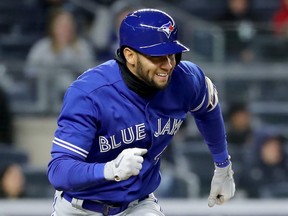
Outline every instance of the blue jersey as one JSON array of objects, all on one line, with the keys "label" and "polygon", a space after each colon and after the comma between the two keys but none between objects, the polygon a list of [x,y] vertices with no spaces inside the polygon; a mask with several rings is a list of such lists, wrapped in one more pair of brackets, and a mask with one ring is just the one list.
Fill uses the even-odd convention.
[{"label": "blue jersey", "polygon": [[[166,88],[159,91],[152,96],[142,97],[128,88],[123,79],[118,63],[113,59],[83,73],[70,87],[65,94],[62,110],[58,119],[58,127],[56,131],[51,153],[52,157],[48,167],[49,180],[56,189],[62,190],[79,199],[100,200],[109,203],[130,202],[146,195],[154,191],[160,183],[160,161],[161,155],[179,129],[188,112],[193,113],[198,127],[210,149],[215,162],[221,162],[228,158],[225,130],[219,104],[209,110],[209,101],[211,97],[204,74],[199,67],[190,62],[182,61],[176,66],[172,74],[171,80]],[[125,149],[135,147],[148,149],[148,153],[144,155],[143,167],[138,176],[132,176],[127,180],[118,182],[105,180],[103,171],[105,163],[114,159]]]}]

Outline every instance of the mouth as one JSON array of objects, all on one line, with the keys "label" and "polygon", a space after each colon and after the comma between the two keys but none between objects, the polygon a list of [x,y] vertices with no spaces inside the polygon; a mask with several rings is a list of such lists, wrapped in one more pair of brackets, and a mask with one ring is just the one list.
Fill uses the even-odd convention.
[{"label": "mouth", "polygon": [[157,76],[164,77],[168,77],[168,73],[156,73]]}]

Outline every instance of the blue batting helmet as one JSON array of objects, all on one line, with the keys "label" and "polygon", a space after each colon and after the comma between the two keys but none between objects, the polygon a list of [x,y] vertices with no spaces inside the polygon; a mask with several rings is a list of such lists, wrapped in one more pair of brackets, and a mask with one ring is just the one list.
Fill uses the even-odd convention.
[{"label": "blue batting helmet", "polygon": [[190,50],[180,43],[177,39],[177,28],[173,19],[173,18],[166,13],[160,10],[154,9],[141,9],[128,14],[122,22],[120,26],[119,36],[120,38],[120,48],[129,47],[141,53],[151,56],[161,56],[165,55],[181,53]]}]

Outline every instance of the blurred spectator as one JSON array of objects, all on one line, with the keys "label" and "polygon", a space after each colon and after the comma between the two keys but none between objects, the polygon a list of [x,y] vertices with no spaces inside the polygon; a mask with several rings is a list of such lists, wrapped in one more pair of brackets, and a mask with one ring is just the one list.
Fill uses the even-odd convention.
[{"label": "blurred spectator", "polygon": [[[272,197],[276,198],[282,196],[285,192],[286,198],[288,194],[288,170],[287,155],[284,148],[285,140],[282,136],[277,133],[266,131],[258,134],[253,145],[254,145],[251,153],[251,158],[248,158],[247,163],[243,165],[248,169],[243,169],[246,171],[241,180],[239,184],[239,188],[243,188],[248,192],[248,197],[255,198],[259,198]],[[283,188],[282,185],[286,185]]]},{"label": "blurred spectator", "polygon": [[140,5],[136,3],[138,2],[136,1],[118,1],[111,6],[111,14],[113,14],[113,18],[114,17],[110,32],[110,38],[109,49],[111,54],[114,54],[111,56],[114,56],[115,51],[119,46],[119,37],[118,37],[120,25],[122,20],[124,19],[126,15],[138,9],[139,9]]},{"label": "blurred spectator", "polygon": [[[50,15],[51,11],[56,10],[59,8],[62,8],[71,12],[73,12],[75,19],[77,23],[78,30],[81,30],[81,33],[85,33],[87,27],[88,28],[91,21],[92,18],[93,20],[93,15],[90,11],[94,9],[93,8],[89,8],[90,5],[86,3],[84,7],[83,7],[81,2],[74,1],[60,0],[42,0],[40,1],[35,1],[35,5],[36,4],[42,16],[41,17],[44,22],[43,21],[44,27],[46,22]],[[86,9],[88,8],[89,10]]]},{"label": "blurred spectator", "polygon": [[74,80],[83,72],[94,65],[94,53],[89,43],[78,35],[75,20],[73,14],[67,11],[60,9],[52,10],[51,16],[49,21],[48,36],[41,39],[33,45],[28,55],[25,68],[25,72],[28,78],[45,81],[47,86],[52,89],[49,93],[49,97],[51,97],[50,102],[54,103],[55,99],[59,100],[63,95],[66,89],[70,84]]},{"label": "blurred spectator", "polygon": [[286,38],[288,41],[288,0],[281,0],[281,5],[279,9],[275,12],[273,19],[273,27],[276,34],[278,36]]},{"label": "blurred spectator", "polygon": [[48,37],[41,39],[33,46],[28,55],[27,64],[28,68],[27,72],[32,75],[36,73],[39,73],[39,69],[44,67],[50,69],[54,69],[61,68],[69,70],[72,73],[73,72],[78,75],[90,67],[94,65],[94,56],[89,44],[82,38],[78,36],[77,31],[75,24],[74,16],[70,12],[59,9],[54,11],[53,10],[49,24]]},{"label": "blurred spectator", "polygon": [[239,148],[246,147],[251,142],[253,134],[251,115],[248,109],[245,104],[232,104],[228,112],[227,133],[227,140],[231,147],[241,147]]},{"label": "blurred spectator", "polygon": [[10,109],[9,102],[5,91],[0,87],[0,146],[2,145],[11,146],[13,143],[13,115]]},{"label": "blurred spectator", "polygon": [[25,176],[23,172],[22,167],[17,164],[13,163],[9,164],[3,165],[0,168],[0,198],[11,199],[23,198],[24,197],[25,181]]},{"label": "blurred spectator", "polygon": [[[279,9],[274,13],[272,21],[272,33],[269,39],[270,40],[265,40],[261,43],[260,44],[259,49],[260,47],[260,53],[263,61],[284,62],[288,61],[288,51],[287,53],[288,47],[288,0],[281,0],[281,3]],[[270,51],[273,50],[273,52]]]},{"label": "blurred spectator", "polygon": [[97,54],[97,60],[104,61],[113,58],[116,50],[119,46],[118,33],[121,21],[128,13],[140,8],[140,1],[136,0],[123,0],[121,1],[116,1],[105,7],[102,6],[95,14],[95,17],[88,34],[91,41],[92,41]]},{"label": "blurred spectator", "polygon": [[62,8],[67,2],[67,0],[44,0],[40,1],[35,1],[34,4],[36,4],[38,8],[41,12],[44,19],[45,21],[49,17],[49,13],[53,10],[57,9],[58,8]]},{"label": "blurred spectator", "polygon": [[227,8],[224,14],[220,15],[216,20],[220,26],[224,29],[225,37],[225,47],[227,59],[232,61],[236,60],[240,60],[244,62],[251,62],[254,58],[254,53],[251,47],[252,42],[256,33],[255,26],[256,18],[253,14],[250,9],[250,0],[228,0],[227,4]]}]

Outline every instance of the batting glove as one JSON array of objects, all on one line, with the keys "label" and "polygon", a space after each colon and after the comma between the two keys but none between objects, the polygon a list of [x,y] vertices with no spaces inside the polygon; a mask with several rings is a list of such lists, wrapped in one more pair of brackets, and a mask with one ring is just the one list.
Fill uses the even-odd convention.
[{"label": "batting glove", "polygon": [[110,180],[120,181],[128,179],[129,177],[138,175],[140,171],[142,168],[142,164],[144,160],[142,156],[143,155],[147,153],[147,149],[139,148],[130,148],[122,151],[117,157],[117,158],[111,161],[106,163],[104,169],[104,175],[105,179]]},{"label": "batting glove", "polygon": [[232,169],[232,163],[230,162],[228,166],[222,168],[215,166],[216,167],[214,173],[214,175],[212,179],[211,186],[210,194],[208,200],[208,206],[212,208],[215,204],[220,205],[221,205],[226,201],[233,197],[235,193],[235,185],[233,175],[234,173]]}]

